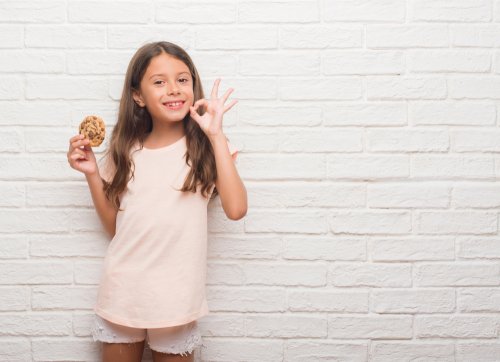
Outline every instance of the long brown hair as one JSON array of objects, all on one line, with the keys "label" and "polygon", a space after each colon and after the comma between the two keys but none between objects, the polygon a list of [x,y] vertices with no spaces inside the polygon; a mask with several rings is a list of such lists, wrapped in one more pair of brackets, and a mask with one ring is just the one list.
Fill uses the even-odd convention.
[{"label": "long brown hair", "polygon": [[[142,78],[153,57],[165,53],[185,63],[190,71],[193,83],[194,102],[204,97],[201,81],[196,67],[187,52],[178,45],[164,41],[145,44],[139,48],[130,61],[126,74],[119,109],[117,123],[113,129],[109,147],[104,155],[113,171],[113,177],[109,183],[103,179],[105,195],[118,210],[120,206],[120,195],[126,189],[128,181],[133,177],[133,160],[131,156],[131,151],[137,142],[142,146],[147,134],[151,132],[153,125],[151,116],[145,107],[139,107],[134,100],[132,95],[134,90],[139,91]],[[201,185],[202,196],[207,197],[210,188],[214,185],[217,175],[214,153],[211,143],[196,121],[191,118],[189,112],[182,121],[186,136],[187,149],[186,162],[190,166],[190,170],[180,191],[185,192],[190,191],[195,193],[198,185]],[[205,111],[204,107],[199,107],[198,112],[201,116]],[[217,194],[218,190],[214,189],[212,196]]]}]

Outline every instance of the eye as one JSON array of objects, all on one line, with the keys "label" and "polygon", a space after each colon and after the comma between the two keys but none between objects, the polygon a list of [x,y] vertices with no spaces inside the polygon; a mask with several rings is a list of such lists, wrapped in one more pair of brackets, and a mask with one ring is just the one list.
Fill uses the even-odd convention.
[{"label": "eye", "polygon": [[182,83],[185,83],[189,81],[189,79],[183,78],[179,79],[182,81],[185,81]]},{"label": "eye", "polygon": [[155,84],[159,84],[164,81],[161,80],[158,80],[153,83]]}]

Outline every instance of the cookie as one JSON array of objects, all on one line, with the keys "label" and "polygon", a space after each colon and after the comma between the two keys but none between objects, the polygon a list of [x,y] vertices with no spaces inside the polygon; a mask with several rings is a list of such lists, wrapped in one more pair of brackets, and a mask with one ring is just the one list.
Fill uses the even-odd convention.
[{"label": "cookie", "polygon": [[98,116],[91,115],[84,118],[80,125],[79,129],[79,133],[85,135],[90,141],[90,146],[93,147],[99,146],[103,141],[105,137],[105,125],[103,119]]}]

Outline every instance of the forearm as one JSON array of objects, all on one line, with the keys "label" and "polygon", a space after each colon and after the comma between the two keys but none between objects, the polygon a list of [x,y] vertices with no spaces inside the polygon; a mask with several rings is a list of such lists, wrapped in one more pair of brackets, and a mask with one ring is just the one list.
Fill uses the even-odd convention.
[{"label": "forearm", "polygon": [[247,191],[237,171],[234,161],[230,154],[225,134],[221,133],[219,135],[209,138],[213,147],[215,156],[217,172],[217,178],[216,185],[221,201],[222,206],[227,216],[232,219],[239,219],[246,215],[247,209]]},{"label": "forearm", "polygon": [[103,226],[110,237],[112,238],[115,234],[116,222],[117,211],[110,201],[106,197],[103,188],[103,182],[99,173],[97,172],[90,175],[86,175],[87,182],[90,190],[94,206]]}]

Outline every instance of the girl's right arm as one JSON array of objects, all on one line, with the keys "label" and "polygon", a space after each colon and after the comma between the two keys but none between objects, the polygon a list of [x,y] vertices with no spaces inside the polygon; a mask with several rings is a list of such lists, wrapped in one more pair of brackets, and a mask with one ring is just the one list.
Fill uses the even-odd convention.
[{"label": "girl's right arm", "polygon": [[[103,188],[103,182],[99,173],[95,156],[92,149],[89,145],[90,141],[82,135],[76,135],[70,139],[70,144],[68,154],[68,161],[71,167],[85,174],[95,208],[103,226],[111,238],[115,235],[117,210],[105,196]],[[84,146],[83,149],[79,147]]]}]

